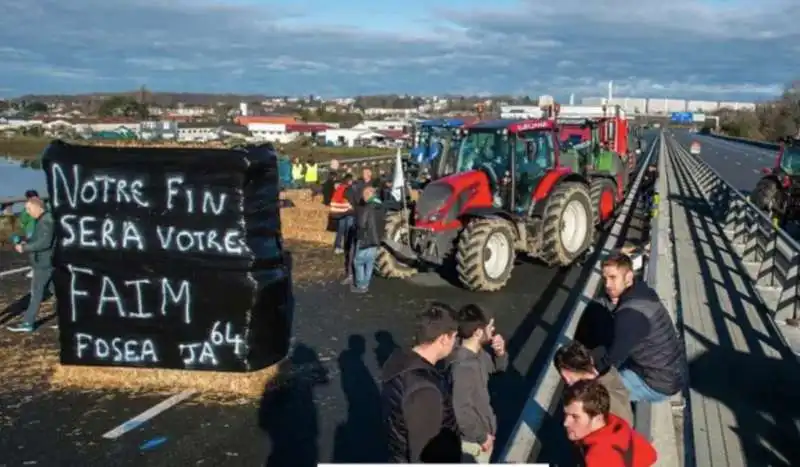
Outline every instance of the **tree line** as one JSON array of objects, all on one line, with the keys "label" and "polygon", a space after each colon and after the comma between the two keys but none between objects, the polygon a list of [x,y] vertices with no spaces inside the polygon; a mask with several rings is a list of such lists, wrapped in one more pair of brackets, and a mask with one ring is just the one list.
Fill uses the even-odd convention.
[{"label": "tree line", "polygon": [[780,98],[768,102],[757,104],[755,110],[737,110],[723,109],[715,113],[720,119],[720,130],[727,135],[767,141],[777,141],[783,138],[797,136],[800,128],[800,80],[798,80],[787,86]]}]

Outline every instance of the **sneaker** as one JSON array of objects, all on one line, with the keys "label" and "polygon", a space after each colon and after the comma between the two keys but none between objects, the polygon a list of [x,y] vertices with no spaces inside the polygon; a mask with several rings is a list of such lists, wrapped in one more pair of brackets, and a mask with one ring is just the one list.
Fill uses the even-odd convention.
[{"label": "sneaker", "polygon": [[7,329],[12,332],[25,333],[29,333],[34,331],[34,329],[33,325],[32,325],[24,323],[22,324],[8,326]]},{"label": "sneaker", "polygon": [[339,283],[342,285],[352,285],[353,283],[353,278],[348,276]]},{"label": "sneaker", "polygon": [[368,288],[366,287],[358,287],[354,286],[352,287],[351,288],[351,292],[361,294],[367,293],[368,292]]},{"label": "sneaker", "polygon": [[26,278],[32,278],[33,276],[33,272],[32,270],[30,271],[26,274]]},{"label": "sneaker", "polygon": [[335,248],[334,250],[334,254],[337,255],[342,255],[344,252],[345,251],[341,248]]}]

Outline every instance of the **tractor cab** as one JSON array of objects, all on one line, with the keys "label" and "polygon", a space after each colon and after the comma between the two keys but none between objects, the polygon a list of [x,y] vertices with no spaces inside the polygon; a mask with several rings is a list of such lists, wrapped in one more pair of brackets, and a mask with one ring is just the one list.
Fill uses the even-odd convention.
[{"label": "tractor cab", "polygon": [[785,140],[780,147],[776,162],[776,168],[778,172],[793,177],[800,176],[800,140]]},{"label": "tractor cab", "polygon": [[557,143],[556,129],[552,122],[545,120],[497,120],[479,123],[462,129],[454,174],[476,171],[483,173],[488,180],[492,207],[517,214],[523,214],[527,212],[538,184],[547,173],[560,165],[560,149]]}]

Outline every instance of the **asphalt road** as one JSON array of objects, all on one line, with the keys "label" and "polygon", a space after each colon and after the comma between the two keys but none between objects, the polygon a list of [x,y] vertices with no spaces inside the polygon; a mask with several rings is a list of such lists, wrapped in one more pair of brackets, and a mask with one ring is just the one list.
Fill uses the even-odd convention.
[{"label": "asphalt road", "polygon": [[752,191],[762,176],[761,169],[773,166],[777,152],[743,144],[720,139],[707,135],[692,134],[685,130],[671,130],[680,144],[688,150],[692,141],[698,141],[701,145],[701,153],[700,157],[719,173],[724,179],[738,190],[744,193],[748,193]]},{"label": "asphalt road", "polygon": [[[507,288],[496,294],[469,293],[432,274],[405,281],[377,279],[368,295],[355,296],[338,284],[308,287],[296,286],[295,363],[307,369],[289,386],[269,392],[265,400],[249,400],[237,406],[181,403],[114,441],[104,440],[101,435],[165,398],[113,391],[89,392],[55,390],[39,383],[23,390],[0,391],[0,431],[0,465],[91,466],[147,466],[206,465],[301,467],[322,462],[361,462],[381,459],[382,449],[377,378],[381,364],[395,346],[411,343],[414,314],[432,300],[441,300],[457,306],[472,302],[483,306],[494,315],[498,331],[506,335],[511,361],[509,371],[491,381],[500,427],[498,446],[505,441],[561,327],[562,310],[571,307],[589,272],[585,266],[551,270],[538,263],[519,263]],[[18,345],[20,349],[53,345],[57,331],[43,328],[33,336],[21,337],[0,330],[3,345]],[[0,295],[23,297],[28,284],[23,274],[0,278]],[[642,221],[639,217],[630,224],[628,234],[635,239],[641,238]],[[162,444],[150,449],[143,447],[149,441],[164,437]],[[2,255],[3,270],[18,260]],[[10,310],[0,310],[7,318]]]}]

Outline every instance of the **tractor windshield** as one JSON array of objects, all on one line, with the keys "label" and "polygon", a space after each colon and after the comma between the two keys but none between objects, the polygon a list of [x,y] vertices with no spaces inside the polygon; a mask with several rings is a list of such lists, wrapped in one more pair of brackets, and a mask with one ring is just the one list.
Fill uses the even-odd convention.
[{"label": "tractor windshield", "polygon": [[800,175],[800,146],[796,145],[787,145],[784,149],[780,165],[781,169],[790,175]]},{"label": "tractor windshield", "polygon": [[483,165],[489,165],[498,177],[502,177],[506,172],[510,170],[508,136],[497,130],[485,131],[478,131],[472,130],[461,141],[457,159],[456,172],[463,172],[476,169]]}]

